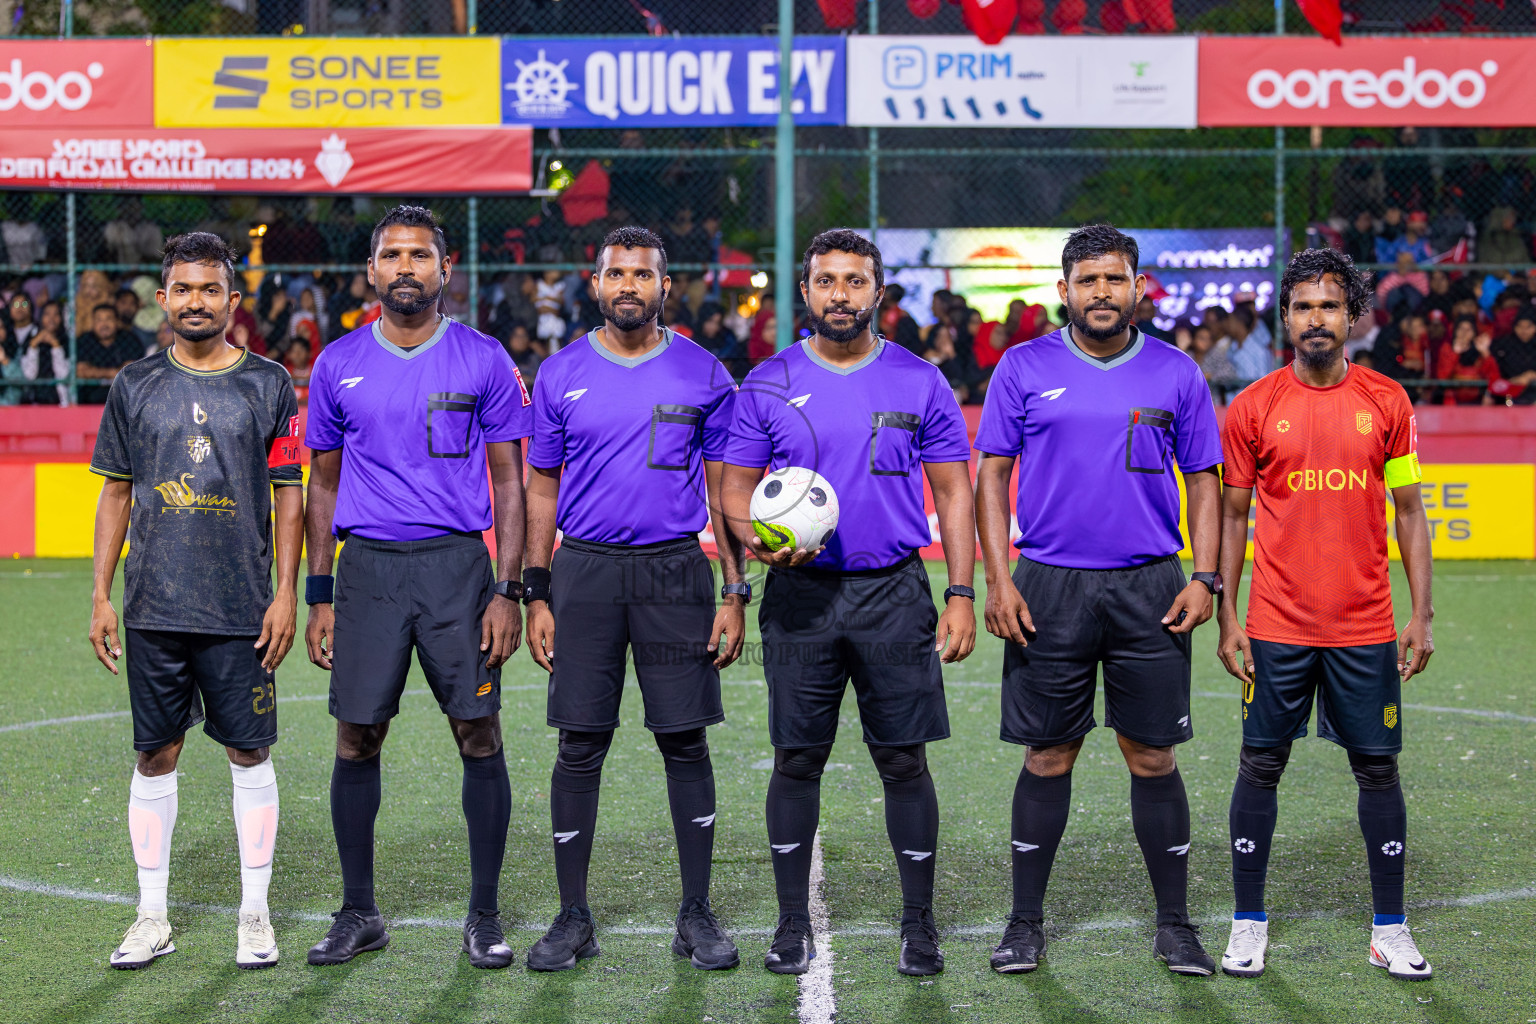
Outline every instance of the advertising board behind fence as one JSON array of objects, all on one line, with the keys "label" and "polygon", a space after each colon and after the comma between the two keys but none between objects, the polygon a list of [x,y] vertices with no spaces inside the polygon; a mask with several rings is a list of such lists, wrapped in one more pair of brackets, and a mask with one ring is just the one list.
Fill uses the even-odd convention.
[{"label": "advertising board behind fence", "polygon": [[524,126],[469,129],[427,128],[383,129],[199,129],[142,131],[21,129],[0,132],[0,187],[313,194],[418,193],[429,187],[432,193],[525,191],[531,186],[531,131]]},{"label": "advertising board behind fence", "polygon": [[1099,127],[1186,128],[1196,126],[1196,40],[1192,37],[1083,38],[1010,36],[997,46],[987,46],[971,36],[855,36],[848,39],[849,95],[849,125],[927,127]]},{"label": "advertising board behind fence", "polygon": [[[505,122],[545,127],[581,127],[742,126],[774,124],[777,118],[779,52],[773,37],[680,37],[657,39],[544,39],[506,36],[502,41],[502,117]],[[792,62],[793,108],[797,125],[844,124],[845,48],[842,36],[807,36],[795,38]]]}]

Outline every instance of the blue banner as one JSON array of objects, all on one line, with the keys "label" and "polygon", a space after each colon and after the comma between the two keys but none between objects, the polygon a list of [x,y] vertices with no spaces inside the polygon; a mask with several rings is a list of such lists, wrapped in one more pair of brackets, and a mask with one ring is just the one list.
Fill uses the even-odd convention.
[{"label": "blue banner", "polygon": [[[774,37],[703,37],[644,39],[563,39],[504,37],[502,44],[502,122],[547,127],[751,126],[775,124],[778,110],[778,47]],[[803,36],[795,38],[793,58],[793,112],[797,125],[839,125],[845,123],[845,44],[842,36]]]}]

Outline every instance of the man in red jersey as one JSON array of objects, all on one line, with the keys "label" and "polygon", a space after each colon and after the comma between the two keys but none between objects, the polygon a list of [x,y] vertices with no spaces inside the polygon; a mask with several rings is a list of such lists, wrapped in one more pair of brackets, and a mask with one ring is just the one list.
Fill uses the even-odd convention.
[{"label": "man in red jersey", "polygon": [[[1400,684],[1425,668],[1432,653],[1431,557],[1412,406],[1400,384],[1344,359],[1343,348],[1355,320],[1368,310],[1370,287],[1348,257],[1329,248],[1298,252],[1282,277],[1279,308],[1297,353],[1293,365],[1273,371],[1241,392],[1229,407],[1223,433],[1225,472],[1220,566],[1230,597],[1219,609],[1219,653],[1228,670],[1242,681],[1243,747],[1229,815],[1237,912],[1222,966],[1227,974],[1250,978],[1262,974],[1269,933],[1262,895],[1277,815],[1277,788],[1294,740],[1304,736],[1316,694],[1319,735],[1344,747],[1359,788],[1358,815],[1365,841],[1375,911],[1369,961],[1397,978],[1424,979],[1432,973],[1405,924],[1403,897],[1407,815],[1395,759],[1401,749]],[[1385,502],[1388,489],[1395,503],[1397,536],[1412,599],[1412,617],[1400,636],[1395,629],[1389,575]],[[1238,621],[1235,602],[1245,559],[1249,506],[1255,487],[1254,575],[1246,626]]]}]

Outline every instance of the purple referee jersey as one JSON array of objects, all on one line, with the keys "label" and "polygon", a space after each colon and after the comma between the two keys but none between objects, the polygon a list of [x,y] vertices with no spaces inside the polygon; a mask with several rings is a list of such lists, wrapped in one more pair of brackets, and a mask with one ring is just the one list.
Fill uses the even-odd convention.
[{"label": "purple referee jersey", "polygon": [[338,537],[351,532],[373,540],[412,541],[458,532],[479,533],[493,524],[484,445],[527,438],[533,431],[531,399],[511,358],[496,340],[444,316],[430,340],[406,350],[385,339],[376,321],[327,344],[315,362],[310,379],[305,444],[313,450],[344,449],[333,528]]},{"label": "purple referee jersey", "polygon": [[526,461],[544,470],[564,465],[557,506],[557,525],[565,536],[599,543],[643,545],[675,540],[702,530],[709,523],[703,460],[720,461],[725,450],[736,384],[712,353],[668,329],[661,343],[640,357],[624,358],[606,349],[592,334],[559,350],[540,366],[533,393],[534,431]]},{"label": "purple referee jersey", "polygon": [[899,346],[877,338],[876,347],[856,365],[842,369],[823,360],[805,340],[763,362],[746,377],[739,393],[725,461],[738,466],[778,469],[793,466],[816,470],[832,485],[840,505],[839,524],[829,544],[809,565],[832,570],[872,569],[893,565],[933,540],[924,505],[921,463],[968,462],[969,446],[965,423],[952,391],[936,367]]},{"label": "purple referee jersey", "polygon": [[1180,551],[1178,472],[1196,472],[1221,464],[1222,452],[1209,389],[1197,364],[1177,348],[1134,329],[1130,348],[1106,362],[1080,350],[1066,328],[1006,350],[990,382],[975,447],[986,454],[1018,457],[1017,521],[1022,535],[1015,545],[1026,559],[1060,567],[1094,569],[1133,567]]}]

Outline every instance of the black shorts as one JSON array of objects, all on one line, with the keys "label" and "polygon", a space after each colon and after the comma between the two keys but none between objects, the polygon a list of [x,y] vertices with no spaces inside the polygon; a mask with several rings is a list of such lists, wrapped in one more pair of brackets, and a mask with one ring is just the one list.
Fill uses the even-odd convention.
[{"label": "black shorts", "polygon": [[208,737],[229,748],[251,750],[272,745],[278,739],[274,676],[261,666],[266,650],[254,648],[258,636],[236,636],[147,630],[125,629],[126,670],[133,721],[135,751],[155,750],[173,741],[201,721]]},{"label": "black shorts", "polygon": [[1401,752],[1400,695],[1396,642],[1347,647],[1313,647],[1251,639],[1256,681],[1242,687],[1243,744],[1257,748],[1274,747],[1305,736],[1314,698],[1317,702],[1318,735],[1354,752],[1369,755],[1391,755]]},{"label": "black shorts", "polygon": [[933,649],[938,616],[924,565],[915,554],[895,565],[878,570],[837,573],[802,569],[768,571],[759,615],[764,670],[769,694],[769,729],[772,746],[785,749],[830,745],[835,738],[846,686],[851,677],[857,697],[864,743],[872,745],[904,746],[945,739],[950,733],[939,653]]},{"label": "black shorts", "polygon": [[608,731],[618,727],[627,653],[632,650],[644,707],[644,725],[654,732],[678,732],[724,721],[719,672],[713,663],[717,654],[706,650],[715,613],[713,570],[694,536],[675,541],[637,546],[592,543],[565,537],[552,559],[551,610],[555,619],[554,670],[549,679],[547,719],[551,727],[581,731]]},{"label": "black shorts", "polygon": [[1191,643],[1188,635],[1173,634],[1160,621],[1186,583],[1178,558],[1172,556],[1135,567],[1103,570],[1057,567],[1020,558],[1011,579],[1028,605],[1038,633],[1026,647],[1006,641],[1003,668],[1001,739],[1034,747],[1054,746],[1084,737],[1095,727],[1094,709],[1097,669],[1102,662],[1105,697],[1105,725],[1127,738],[1153,747],[1165,747],[1191,740],[1190,699]]},{"label": "black shorts", "polygon": [[382,541],[352,536],[345,541],[336,570],[334,597],[335,629],[329,708],[336,719],[358,725],[385,722],[397,715],[414,648],[424,674],[444,714],[463,720],[479,719],[499,712],[500,670],[487,668],[488,652],[480,651],[482,618],[493,594],[494,576],[488,551],[480,535],[451,534],[420,541]]}]

